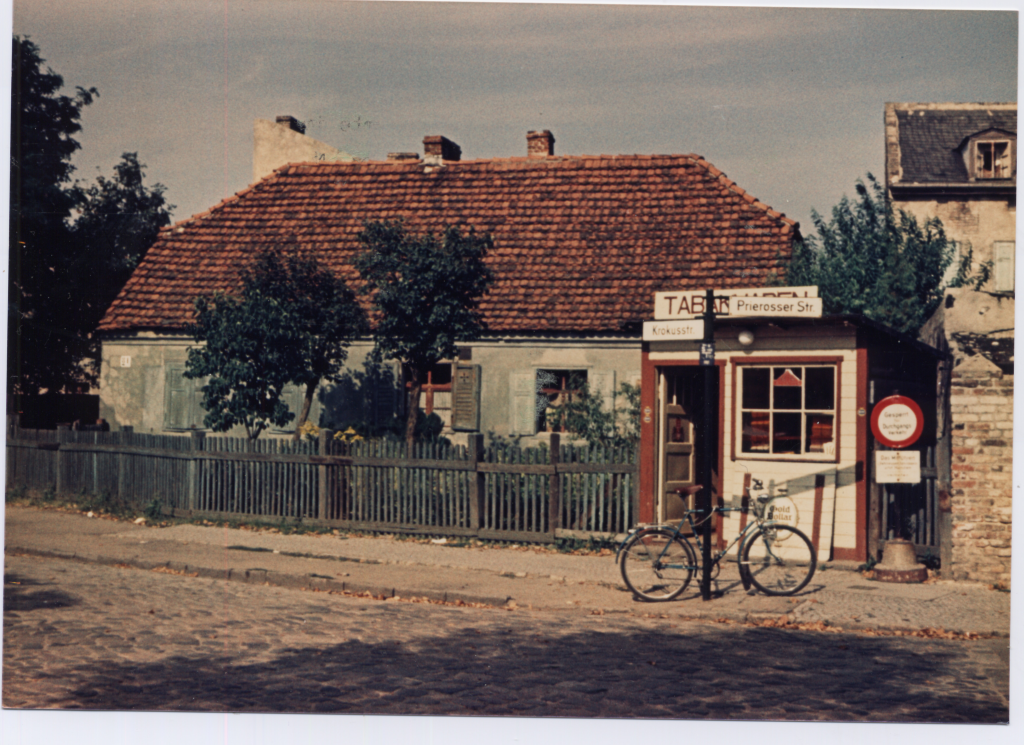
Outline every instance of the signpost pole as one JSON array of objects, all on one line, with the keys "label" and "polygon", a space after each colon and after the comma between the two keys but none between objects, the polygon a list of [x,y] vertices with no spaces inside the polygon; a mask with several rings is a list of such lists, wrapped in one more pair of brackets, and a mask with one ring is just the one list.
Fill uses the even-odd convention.
[{"label": "signpost pole", "polygon": [[714,326],[715,315],[714,308],[714,291],[709,288],[706,293],[704,320],[704,333],[700,353],[700,364],[703,368],[703,382],[704,390],[702,406],[701,439],[702,467],[701,465],[702,525],[702,565],[701,590],[702,600],[707,601],[711,599],[711,582],[712,572],[711,551],[712,529],[712,485],[713,465],[717,449],[713,441],[714,437],[713,417],[716,407],[712,405],[715,399]]}]

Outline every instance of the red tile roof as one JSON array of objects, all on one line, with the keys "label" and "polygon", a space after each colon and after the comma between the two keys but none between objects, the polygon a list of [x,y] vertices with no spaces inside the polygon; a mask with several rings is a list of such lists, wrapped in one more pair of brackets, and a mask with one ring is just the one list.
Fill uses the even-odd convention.
[{"label": "red tile roof", "polygon": [[311,251],[354,286],[359,282],[350,260],[362,248],[356,238],[366,221],[401,218],[415,231],[440,231],[449,224],[492,234],[495,247],[487,259],[497,279],[479,307],[491,332],[618,332],[624,324],[652,317],[652,293],[659,290],[759,286],[790,257],[798,225],[743,191],[709,163],[694,155],[591,156],[587,155],[460,161],[432,167],[420,162],[309,163],[288,165],[205,212],[163,230],[104,318],[99,329],[106,332],[150,329],[179,330],[192,319],[193,297],[235,288],[238,269],[261,249],[274,245]]}]

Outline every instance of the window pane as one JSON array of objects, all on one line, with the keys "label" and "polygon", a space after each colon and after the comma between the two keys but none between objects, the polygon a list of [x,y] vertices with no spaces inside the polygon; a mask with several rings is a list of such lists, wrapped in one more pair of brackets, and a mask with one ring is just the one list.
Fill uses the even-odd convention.
[{"label": "window pane", "polygon": [[834,415],[818,414],[806,414],[806,452],[834,454],[835,448],[833,429]]},{"label": "window pane", "polygon": [[803,370],[799,368],[773,368],[774,409],[793,409],[800,410],[802,402],[802,376]]},{"label": "window pane", "polygon": [[746,452],[769,452],[769,428],[770,414],[766,411],[762,412],[743,412],[742,417],[742,442],[741,451]]},{"label": "window pane", "polygon": [[769,380],[770,370],[766,368],[757,368],[743,367],[742,372],[742,409],[768,409],[770,405],[769,391],[770,393]]},{"label": "window pane", "polygon": [[691,455],[688,453],[668,453],[666,456],[666,481],[687,482],[692,481],[691,474]]},{"label": "window pane", "polygon": [[772,452],[779,454],[795,454],[801,452],[801,415],[797,413],[778,413],[773,415],[773,439]]},{"label": "window pane", "polygon": [[834,398],[835,388],[834,382],[835,368],[829,367],[822,367],[818,368],[806,368],[806,398],[805,409],[820,409],[831,410],[835,408]]}]

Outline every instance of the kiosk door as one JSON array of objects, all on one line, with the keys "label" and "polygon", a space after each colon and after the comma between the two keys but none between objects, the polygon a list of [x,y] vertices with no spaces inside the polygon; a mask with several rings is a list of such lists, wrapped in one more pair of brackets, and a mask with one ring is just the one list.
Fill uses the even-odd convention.
[{"label": "kiosk door", "polygon": [[700,411],[695,388],[701,379],[699,368],[666,370],[662,378],[660,450],[661,498],[659,521],[679,521],[687,509],[693,508],[693,496],[681,497],[676,490],[695,485],[697,474],[697,447],[695,439]]}]

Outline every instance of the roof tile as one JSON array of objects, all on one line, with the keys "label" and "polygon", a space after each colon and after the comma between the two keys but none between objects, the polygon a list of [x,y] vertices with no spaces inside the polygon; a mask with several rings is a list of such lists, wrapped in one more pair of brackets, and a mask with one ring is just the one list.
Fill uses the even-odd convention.
[{"label": "roof tile", "polygon": [[354,285],[359,281],[351,261],[361,249],[357,237],[366,221],[403,218],[412,230],[441,232],[449,224],[491,233],[495,245],[487,260],[497,280],[479,305],[488,327],[497,333],[617,331],[623,323],[650,318],[652,293],[659,290],[759,284],[789,257],[798,225],[745,192],[698,155],[595,156],[464,160],[428,169],[421,163],[374,162],[288,165],[204,212],[164,230],[106,314],[100,328],[108,332],[158,328],[181,328],[192,319],[193,297],[236,288],[238,269],[266,246],[294,246],[317,253],[320,260]]}]

